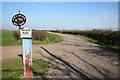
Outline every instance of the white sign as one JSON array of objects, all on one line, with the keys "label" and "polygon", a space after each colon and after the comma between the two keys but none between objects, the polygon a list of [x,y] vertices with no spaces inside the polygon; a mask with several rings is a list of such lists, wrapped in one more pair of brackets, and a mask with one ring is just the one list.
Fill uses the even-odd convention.
[{"label": "white sign", "polygon": [[23,28],[25,29],[20,29],[20,37],[23,38],[32,38],[32,30],[28,28]]}]

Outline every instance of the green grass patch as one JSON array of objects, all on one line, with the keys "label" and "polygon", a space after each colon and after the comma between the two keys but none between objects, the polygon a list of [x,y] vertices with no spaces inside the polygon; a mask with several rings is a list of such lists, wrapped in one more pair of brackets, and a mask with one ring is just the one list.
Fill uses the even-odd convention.
[{"label": "green grass patch", "polygon": [[36,77],[44,77],[45,72],[48,72],[50,68],[50,66],[49,68],[50,62],[40,59],[33,59],[33,76]]},{"label": "green grass patch", "polygon": [[[2,78],[21,78],[24,76],[23,73],[24,75],[23,70],[23,63],[21,59],[10,59],[8,60],[3,60],[2,63]],[[43,77],[46,71],[47,72],[48,72],[50,68],[49,66],[50,64],[51,63],[41,59],[33,59],[33,68],[32,66],[33,70],[33,76],[36,77]]]},{"label": "green grass patch", "polygon": [[99,46],[111,49],[116,50],[120,50],[120,49],[116,47],[105,43],[98,40],[97,40],[83,36],[79,35],[69,34],[71,35],[85,39],[91,42],[99,45]]},{"label": "green grass patch", "polygon": [[18,40],[14,38],[13,33],[15,31],[11,31],[6,30],[2,31],[2,46],[10,46],[21,45],[22,44],[21,40]]},{"label": "green grass patch", "polygon": [[54,43],[62,41],[64,39],[62,37],[56,34],[50,33],[48,33],[48,37],[47,42],[50,43]]},{"label": "green grass patch", "polygon": [[[14,31],[10,30],[12,31],[8,30],[3,30],[2,33],[2,46],[11,46],[22,45],[22,40],[19,40],[15,39],[14,34],[13,36]],[[59,42],[63,40],[64,39],[60,36],[52,33],[48,33],[48,37],[47,40],[43,41],[37,40],[32,40],[32,43],[35,44],[46,44]]]},{"label": "green grass patch", "polygon": [[48,37],[47,40],[43,41],[38,40],[34,40],[32,41],[34,45],[35,44],[43,44],[56,43],[62,41],[64,39],[62,37],[56,34],[52,33],[48,33]]},{"label": "green grass patch", "polygon": [[33,40],[33,44],[46,44],[59,42],[63,40],[64,39],[60,36],[56,34],[50,33],[48,33],[48,37],[47,40],[43,41],[37,40]]}]

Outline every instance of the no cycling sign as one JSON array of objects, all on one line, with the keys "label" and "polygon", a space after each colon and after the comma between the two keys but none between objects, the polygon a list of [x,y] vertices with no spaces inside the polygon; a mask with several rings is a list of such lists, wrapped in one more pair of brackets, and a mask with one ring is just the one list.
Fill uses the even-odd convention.
[{"label": "no cycling sign", "polygon": [[32,66],[32,30],[28,28],[21,28],[21,26],[23,26],[26,22],[26,17],[22,14],[20,14],[20,10],[19,9],[19,14],[14,15],[12,19],[12,23],[16,26],[19,26],[20,34],[21,39],[22,38],[23,52],[23,62],[24,74],[24,78],[32,78],[32,74],[33,76],[32,72],[32,68],[31,70]]}]

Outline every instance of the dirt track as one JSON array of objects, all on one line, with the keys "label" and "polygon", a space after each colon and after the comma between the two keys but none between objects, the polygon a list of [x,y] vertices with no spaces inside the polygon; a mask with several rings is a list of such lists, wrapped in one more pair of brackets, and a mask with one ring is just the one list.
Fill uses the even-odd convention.
[{"label": "dirt track", "polygon": [[[114,78],[118,77],[118,67],[117,56],[117,52],[114,52],[103,48],[86,40],[76,37],[69,35],[61,34],[57,34],[60,35],[64,38],[64,41],[63,41],[59,43],[52,44],[38,45],[33,45],[33,57],[36,58],[42,58],[51,62],[52,62],[51,66],[51,70],[48,72],[46,77],[53,78],[79,78],[77,77],[84,78],[88,77],[91,78]],[[2,56],[3,60],[6,59],[11,59],[17,57],[18,54],[21,53],[22,53],[22,46],[5,46],[7,47],[2,47]]]}]

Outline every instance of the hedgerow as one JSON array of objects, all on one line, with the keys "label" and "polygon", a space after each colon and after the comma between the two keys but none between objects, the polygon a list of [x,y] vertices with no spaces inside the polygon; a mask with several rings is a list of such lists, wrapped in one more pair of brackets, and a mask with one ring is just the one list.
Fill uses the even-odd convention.
[{"label": "hedgerow", "polygon": [[106,44],[112,45],[116,47],[120,48],[120,31],[116,31],[106,30],[99,30],[96,29],[92,30],[83,30],[85,31],[77,30],[50,30],[48,31],[60,33],[71,34],[80,35],[91,38],[98,40],[105,43]]}]

